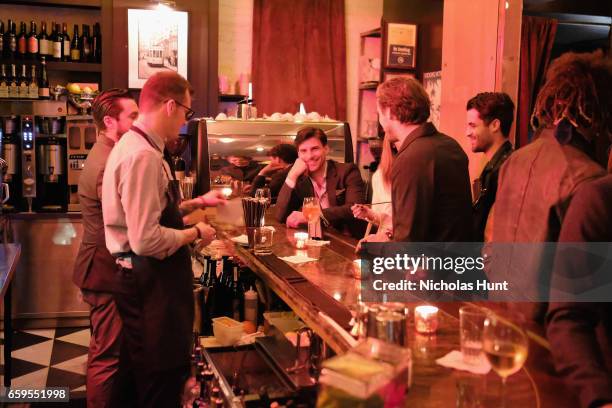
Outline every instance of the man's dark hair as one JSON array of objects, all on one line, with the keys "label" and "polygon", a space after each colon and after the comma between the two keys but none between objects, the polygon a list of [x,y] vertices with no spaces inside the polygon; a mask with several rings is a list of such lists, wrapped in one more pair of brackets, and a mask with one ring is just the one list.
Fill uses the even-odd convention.
[{"label": "man's dark hair", "polygon": [[284,162],[288,164],[293,164],[296,160],[298,156],[296,147],[294,145],[286,143],[281,143],[271,148],[268,152],[268,156],[281,158],[280,159]]},{"label": "man's dark hair", "polygon": [[467,102],[466,110],[474,109],[478,111],[480,119],[488,126],[494,119],[499,119],[501,131],[504,137],[508,137],[513,122],[514,108],[514,104],[510,97],[506,93],[500,92],[484,92],[476,95]]},{"label": "man's dark hair", "polygon": [[119,104],[119,100],[127,98],[132,99],[127,89],[113,88],[102,92],[94,99],[92,106],[92,116],[97,127],[102,130],[106,130],[106,126],[104,123],[104,117],[109,116],[113,118],[118,119],[122,109],[121,105]]},{"label": "man's dark hair", "polygon": [[327,146],[327,137],[324,131],[319,128],[311,127],[307,127],[298,131],[297,135],[295,139],[294,143],[297,148],[303,143],[307,140],[312,138],[316,138],[320,141],[323,146]]}]

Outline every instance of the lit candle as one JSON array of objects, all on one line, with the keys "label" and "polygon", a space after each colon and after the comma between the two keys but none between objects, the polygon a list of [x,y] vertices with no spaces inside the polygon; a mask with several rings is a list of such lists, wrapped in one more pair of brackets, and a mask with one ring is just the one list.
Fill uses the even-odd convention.
[{"label": "lit candle", "polygon": [[415,327],[417,332],[422,333],[433,333],[437,331],[438,325],[438,308],[434,306],[425,305],[415,307]]},{"label": "lit candle", "polygon": [[249,101],[252,101],[252,84],[253,83],[249,82],[248,87],[248,97]]},{"label": "lit candle", "polygon": [[231,197],[232,193],[232,189],[230,187],[226,187],[221,190],[221,191],[225,198],[228,199]]},{"label": "lit candle", "polygon": [[304,232],[297,232],[293,235],[296,240],[296,248],[301,249],[305,247],[307,239],[308,239],[308,233]]},{"label": "lit candle", "polygon": [[303,115],[306,115],[306,112],[305,107],[303,103],[300,103],[299,113]]}]

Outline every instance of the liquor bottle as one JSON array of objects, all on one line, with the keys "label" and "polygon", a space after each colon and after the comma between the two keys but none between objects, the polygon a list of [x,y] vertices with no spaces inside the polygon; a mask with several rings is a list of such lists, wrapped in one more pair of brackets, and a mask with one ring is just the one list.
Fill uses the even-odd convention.
[{"label": "liquor bottle", "polygon": [[234,263],[233,265],[232,288],[232,297],[233,319],[239,321],[244,321],[244,287],[240,279],[240,275],[239,268],[238,264]]},{"label": "liquor bottle", "polygon": [[15,64],[11,64],[11,76],[9,82],[9,98],[18,98],[19,96],[18,79],[16,73],[16,68]]},{"label": "liquor bottle", "polygon": [[79,47],[80,40],[79,35],[79,31],[78,26],[76,23],[74,26],[73,36],[72,41],[70,45],[70,59],[72,62],[76,62],[80,61],[80,57],[81,55]]},{"label": "liquor bottle", "polygon": [[67,24],[63,22],[62,26],[63,46],[63,53],[62,60],[65,61],[69,61],[70,59],[70,38],[68,34]]},{"label": "liquor bottle", "polygon": [[20,32],[17,38],[17,45],[18,57],[22,59],[25,59],[27,51],[27,43],[26,39],[27,35],[26,30],[26,26],[25,22],[22,21],[20,24]]},{"label": "liquor bottle", "polygon": [[46,62],[46,58],[42,56],[41,67],[41,79],[39,85],[39,98],[44,99],[50,99],[49,84],[47,75]]},{"label": "liquor bottle", "polygon": [[5,43],[5,47],[7,50],[7,57],[13,59],[14,59],[17,53],[17,42],[16,27],[16,23],[11,20],[9,20],[10,27],[7,27],[8,31],[8,35],[6,37],[7,41]]},{"label": "liquor bottle", "polygon": [[101,63],[102,55],[102,45],[100,25],[99,23],[95,23],[93,29],[93,34],[91,43],[92,45],[91,49],[92,57],[92,62]]},{"label": "liquor bottle", "polygon": [[26,67],[25,64],[22,64],[18,83],[18,90],[19,98],[21,98],[25,99],[29,98],[29,84],[26,71]]},{"label": "liquor bottle", "polygon": [[6,73],[6,68],[5,64],[1,64],[0,79],[0,98],[8,98],[9,96],[9,80]]},{"label": "liquor bottle", "polygon": [[62,57],[63,53],[63,37],[60,31],[60,25],[56,23],[52,37],[52,58],[56,61],[60,61]]},{"label": "liquor bottle", "polygon": [[0,20],[0,57],[4,57],[4,36],[5,34],[4,25],[3,21]]},{"label": "liquor bottle", "polygon": [[89,62],[90,57],[91,53],[91,48],[89,32],[89,25],[83,25],[80,46],[80,50],[81,54],[80,56],[81,62]]},{"label": "liquor bottle", "polygon": [[39,95],[38,79],[36,71],[36,65],[32,64],[34,65],[31,65],[31,72],[29,88],[29,98],[32,99],[38,99]]},{"label": "liquor bottle", "polygon": [[48,34],[47,33],[47,29],[46,22],[42,20],[41,25],[41,31],[39,35],[39,55],[41,59],[45,58],[49,56],[51,47]]},{"label": "liquor bottle", "polygon": [[31,20],[30,32],[27,38],[27,47],[28,57],[31,59],[37,59],[39,51],[39,43],[37,33],[36,34],[37,27],[35,22]]}]

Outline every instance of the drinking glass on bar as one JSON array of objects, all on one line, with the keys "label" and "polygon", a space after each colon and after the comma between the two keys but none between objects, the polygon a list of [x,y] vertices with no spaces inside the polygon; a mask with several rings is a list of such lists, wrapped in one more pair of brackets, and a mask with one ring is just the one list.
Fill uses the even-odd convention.
[{"label": "drinking glass on bar", "polygon": [[477,364],[481,361],[482,351],[482,343],[484,324],[487,315],[485,311],[475,306],[464,306],[459,309],[460,319],[460,342],[463,361],[469,364]]},{"label": "drinking glass on bar", "polygon": [[526,333],[519,325],[520,316],[514,314],[505,316],[491,313],[485,318],[483,333],[483,350],[494,371],[502,378],[502,407],[506,407],[506,384],[507,378],[520,370],[523,366],[527,358],[528,352],[528,339]]},{"label": "drinking glass on bar", "polygon": [[194,182],[194,178],[192,177],[184,177],[180,182],[181,187],[183,194],[183,198],[184,200],[188,200],[192,199],[193,193]]},{"label": "drinking glass on bar", "polygon": [[[269,188],[265,187],[264,188],[260,188],[255,191],[255,193],[254,198],[265,205],[267,209],[271,204],[271,192]],[[262,221],[262,225],[265,225],[265,211],[263,217]]]},{"label": "drinking glass on bar", "polygon": [[303,203],[302,212],[308,223],[308,231],[309,239],[319,238],[317,231],[319,224],[321,214],[321,210],[319,200],[317,197],[305,197]]}]

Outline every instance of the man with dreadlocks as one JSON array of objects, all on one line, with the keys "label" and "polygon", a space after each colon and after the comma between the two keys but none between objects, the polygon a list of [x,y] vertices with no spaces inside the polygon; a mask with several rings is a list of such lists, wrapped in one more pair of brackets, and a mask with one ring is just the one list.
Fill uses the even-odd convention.
[{"label": "man with dreadlocks", "polygon": [[[583,183],[605,175],[604,168],[595,160],[597,147],[609,144],[612,91],[611,60],[600,51],[584,54],[566,53],[553,62],[547,73],[546,81],[537,97],[531,124],[537,125],[536,139],[510,156],[500,171],[493,229],[493,241],[496,245],[486,249],[491,261],[487,269],[488,278],[494,282],[508,281],[510,300],[529,300],[536,301],[546,298],[549,291],[554,249],[540,245],[500,245],[499,243],[527,244],[557,241],[565,214],[575,191]],[[545,302],[536,307],[529,305],[517,306],[537,320],[542,321],[546,308]]]}]

